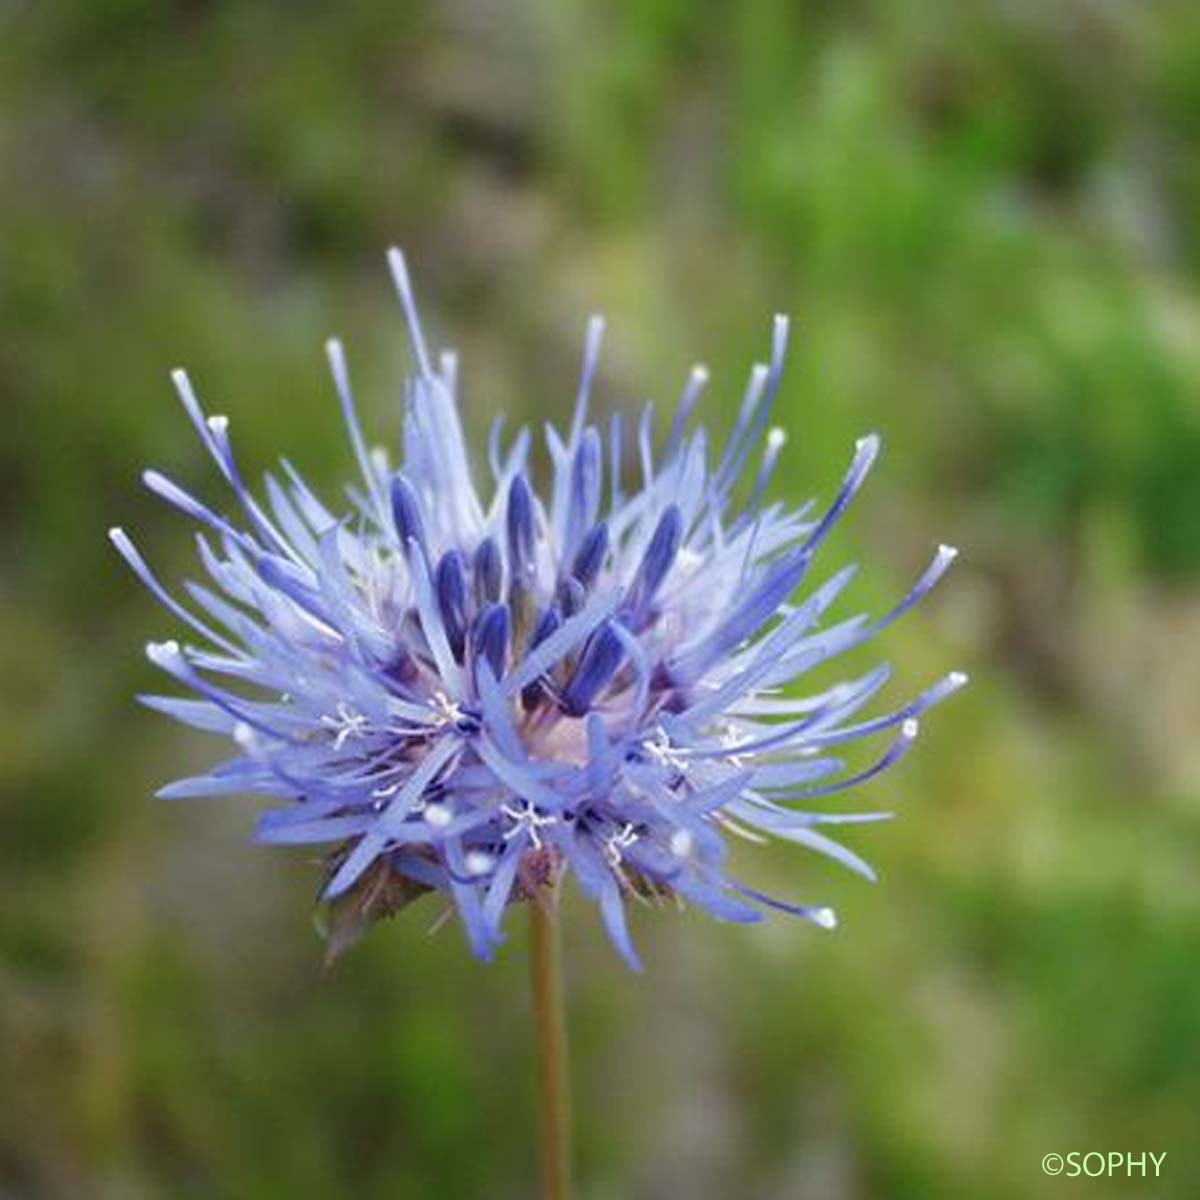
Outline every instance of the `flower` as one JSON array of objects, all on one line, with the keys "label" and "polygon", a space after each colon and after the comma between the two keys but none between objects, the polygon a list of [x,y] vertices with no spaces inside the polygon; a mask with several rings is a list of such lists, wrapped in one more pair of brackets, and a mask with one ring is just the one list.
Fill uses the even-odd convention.
[{"label": "flower", "polygon": [[[346,515],[334,516],[289,464],[265,479],[266,505],[253,497],[234,460],[225,417],[205,417],[184,371],[172,376],[184,408],[242,510],[240,524],[217,513],[154,470],[143,475],[147,487],[205,529],[196,540],[207,583],[186,582],[191,609],[168,593],[121,529],[110,538],[143,583],[200,641],[151,643],[148,658],[192,695],[140,697],[145,704],[187,725],[232,738],[235,755],[205,774],[171,783],[158,794],[174,798],[257,792],[273,801],[257,823],[256,840],[271,845],[327,845],[321,897],[340,916],[331,929],[335,953],[374,920],[431,891],[447,895],[476,955],[487,960],[501,941],[505,909],[568,872],[597,903],[613,944],[636,967],[624,900],[677,896],[721,919],[752,922],[773,906],[829,929],[837,922],[830,908],[775,900],[728,874],[726,835],[779,838],[818,850],[871,879],[870,867],[821,828],[890,815],[813,812],[809,803],[864,783],[894,765],[915,743],[918,715],[966,682],[953,672],[895,712],[854,720],[889,678],[886,666],[804,697],[792,687],[806,672],[878,634],[931,590],[955,554],[943,546],[906,596],[884,617],[822,622],[854,571],[847,567],[796,601],[822,543],[861,486],[880,446],[875,435],[860,440],[834,501],[821,516],[763,500],[785,438],[766,426],[783,365],[788,322],[776,317],[770,362],[754,367],[724,451],[710,464],[707,434],[689,425],[708,372],[694,367],[657,458],[647,408],[636,430],[635,481],[623,474],[623,427],[618,413],[603,434],[587,415],[604,323],[591,319],[570,429],[546,432],[552,479],[544,502],[530,484],[528,430],[503,446],[499,420],[490,438],[491,499],[476,491],[457,409],[455,356],[430,357],[401,253],[389,258],[415,351],[417,374],[406,384],[401,468],[363,442],[341,344],[326,344],[332,374],[361,477]],[[886,744],[871,766],[851,774],[833,750],[881,734]],[[744,505],[734,498],[759,443],[765,445]]]}]

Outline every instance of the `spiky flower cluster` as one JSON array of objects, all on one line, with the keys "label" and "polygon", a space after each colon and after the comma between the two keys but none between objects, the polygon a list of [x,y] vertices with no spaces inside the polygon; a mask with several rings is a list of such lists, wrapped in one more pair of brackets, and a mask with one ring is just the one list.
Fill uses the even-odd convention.
[{"label": "spiky flower cluster", "polygon": [[[832,910],[772,899],[727,874],[725,834],[778,837],[817,850],[870,877],[870,867],[820,829],[889,815],[812,812],[809,803],[864,782],[895,764],[915,742],[919,714],[966,682],[952,673],[911,702],[881,717],[854,720],[889,677],[886,666],[804,697],[792,685],[813,668],[872,637],[923,598],[950,564],[954,551],[943,546],[910,592],[887,615],[822,624],[823,615],[852,577],[848,567],[796,601],[820,545],[861,486],[878,450],[877,437],[861,439],[837,495],[822,516],[763,502],[784,434],[766,428],[784,357],[787,322],[777,317],[770,361],[754,367],[725,448],[712,466],[705,431],[688,427],[708,372],[694,368],[657,458],[648,408],[636,429],[635,480],[622,475],[625,437],[617,414],[604,435],[587,417],[603,322],[590,321],[573,419],[565,435],[547,428],[551,488],[543,504],[529,483],[530,435],[524,429],[504,448],[498,421],[490,437],[491,499],[485,502],[474,486],[456,404],[456,360],[427,350],[403,258],[393,250],[390,261],[414,345],[417,373],[405,386],[402,468],[364,445],[340,343],[328,342],[328,359],[363,482],[350,490],[350,514],[335,517],[285,460],[282,479],[267,475],[265,506],[251,495],[234,461],[225,417],[204,416],[184,372],[173,375],[182,403],[244,513],[241,526],[217,514],[154,470],[143,476],[149,489],[207,529],[196,540],[208,583],[185,583],[197,614],[165,591],[123,531],[111,531],[115,546],[154,595],[201,639],[201,644],[151,643],[149,659],[194,695],[142,697],[145,703],[188,725],[231,737],[237,754],[206,774],[167,785],[166,798],[257,792],[276,802],[260,818],[256,838],[273,845],[329,845],[322,895],[359,927],[430,890],[451,898],[475,954],[486,960],[501,940],[505,908],[569,872],[594,899],[616,948],[636,966],[623,908],[626,897],[678,896],[722,919],[754,922],[766,904],[832,928]],[[850,774],[833,749],[880,734],[885,744],[872,765]],[[752,480],[734,497],[759,444],[766,444]]]}]

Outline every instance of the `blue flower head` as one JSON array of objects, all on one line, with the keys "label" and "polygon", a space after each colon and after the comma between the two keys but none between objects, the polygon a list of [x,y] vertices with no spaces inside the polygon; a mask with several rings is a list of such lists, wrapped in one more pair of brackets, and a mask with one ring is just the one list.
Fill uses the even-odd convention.
[{"label": "blue flower head", "polygon": [[[270,799],[255,835],[264,844],[328,846],[321,897],[330,907],[335,950],[373,921],[428,891],[442,893],[456,909],[475,955],[487,960],[501,941],[505,910],[566,872],[596,901],[612,942],[632,965],[638,961],[626,927],[625,899],[677,896],[724,920],[755,922],[770,905],[827,928],[836,923],[830,908],[774,900],[729,875],[726,835],[799,842],[871,878],[870,867],[821,828],[887,816],[820,812],[812,805],[885,772],[914,745],[920,714],[966,682],[953,672],[903,707],[865,720],[859,714],[889,678],[886,666],[805,696],[795,686],[808,671],[876,635],[930,591],[955,555],[943,546],[908,594],[882,618],[823,619],[853,574],[848,567],[800,595],[822,543],[862,484],[879,448],[876,436],[861,439],[833,503],[822,513],[763,501],[784,437],[767,423],[782,369],[788,322],[777,317],[769,362],[754,367],[725,447],[716,456],[690,418],[708,372],[693,369],[661,450],[653,449],[649,408],[638,425],[631,469],[619,414],[602,430],[587,418],[603,323],[589,322],[575,411],[565,433],[548,427],[549,490],[541,497],[530,483],[528,430],[504,446],[498,421],[489,440],[490,495],[476,490],[457,409],[455,356],[430,357],[401,253],[389,257],[414,346],[417,373],[405,386],[402,466],[364,444],[340,343],[326,349],[360,475],[343,516],[328,510],[287,462],[265,481],[265,503],[254,497],[238,471],[224,417],[204,415],[184,372],[173,375],[182,404],[241,510],[237,518],[220,515],[153,470],[143,476],[149,489],[195,521],[204,582],[186,582],[189,608],[165,590],[122,530],[110,533],[116,548],[163,605],[191,630],[194,641],[151,643],[148,657],[191,695],[141,697],[146,704],[188,725],[232,739],[234,755],[205,774],[163,787],[165,798],[256,792]],[[864,738],[881,742],[872,765],[850,774],[837,751]]]}]

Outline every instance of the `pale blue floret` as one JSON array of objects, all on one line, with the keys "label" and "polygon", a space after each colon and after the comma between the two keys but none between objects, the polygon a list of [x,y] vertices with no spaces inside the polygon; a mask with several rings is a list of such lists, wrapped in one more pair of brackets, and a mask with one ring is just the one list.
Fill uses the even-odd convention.
[{"label": "pale blue floret", "polygon": [[[174,798],[257,792],[277,802],[259,820],[256,839],[274,845],[332,845],[324,898],[344,896],[378,870],[449,896],[478,957],[492,956],[509,902],[530,897],[548,876],[567,870],[597,903],[612,940],[631,965],[638,961],[625,924],[625,899],[675,894],[725,920],[757,921],[767,905],[832,928],[831,909],[774,900],[727,874],[725,835],[769,836],[808,846],[871,878],[871,867],[820,827],[884,819],[890,814],[820,812],[806,805],[879,776],[912,748],[922,714],[966,682],[954,672],[890,714],[857,719],[889,678],[886,667],[804,697],[795,688],[801,676],[878,634],[931,590],[955,554],[944,546],[898,606],[874,622],[861,615],[827,626],[823,617],[852,577],[848,567],[795,601],[824,539],[859,490],[880,449],[874,435],[860,440],[834,502],[818,517],[763,501],[785,438],[768,427],[787,342],[787,321],[776,318],[769,363],[754,366],[725,449],[710,468],[706,432],[689,424],[709,372],[692,369],[657,461],[648,409],[637,429],[635,470],[622,472],[623,426],[617,414],[604,434],[587,420],[604,322],[589,321],[578,395],[567,434],[545,431],[552,476],[545,504],[531,487],[530,434],[522,429],[505,448],[499,420],[489,441],[490,500],[473,483],[456,400],[457,360],[428,352],[402,255],[388,256],[410,331],[418,370],[405,387],[402,469],[363,441],[341,343],[325,347],[361,481],[340,519],[322,504],[288,463],[265,481],[266,506],[251,495],[233,457],[226,418],[205,415],[184,372],[172,374],[182,405],[244,513],[235,524],[154,471],[145,472],[147,487],[203,527],[196,544],[207,581],[185,583],[190,609],[166,592],[123,531],[110,534],[118,552],[195,641],[151,644],[148,657],[191,695],[142,697],[147,705],[195,728],[231,738],[235,755],[203,776],[170,783],[160,794]],[[883,739],[874,761],[855,772],[829,751],[868,737]]]}]

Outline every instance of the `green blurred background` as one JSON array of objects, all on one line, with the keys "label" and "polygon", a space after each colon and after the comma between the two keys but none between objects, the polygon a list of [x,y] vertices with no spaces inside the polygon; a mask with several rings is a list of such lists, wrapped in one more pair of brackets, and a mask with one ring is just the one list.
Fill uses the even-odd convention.
[{"label": "green blurred background", "polygon": [[[799,850],[749,848],[746,872],[786,894],[837,904],[844,924],[834,936],[779,918],[749,932],[670,912],[635,917],[649,970],[635,978],[611,954],[589,906],[571,903],[568,940],[582,1198],[1196,1196],[1200,1172],[1200,199],[1200,6],[1111,0],[635,2],[260,3],[8,0],[0,5],[0,1189],[3,1199],[531,1197],[534,1166],[523,923],[495,967],[476,966],[454,930],[427,937],[435,909],[409,911],[325,975],[310,915],[316,873],[304,857],[252,848],[249,802],[156,803],[154,787],[209,760],[218,747],[133,707],[153,678],[140,645],[175,630],[109,550],[106,526],[126,524],[167,577],[189,569],[190,536],[136,481],[151,462],[213,500],[221,492],[169,390],[167,370],[184,361],[211,410],[230,414],[244,465],[259,471],[284,452],[333,495],[352,468],[323,364],[322,339],[345,337],[368,427],[394,443],[406,349],[382,251],[407,247],[431,327],[462,351],[468,422],[481,433],[497,408],[540,422],[568,405],[587,313],[609,313],[603,403],[668,402],[697,357],[715,372],[708,417],[721,427],[778,309],[799,319],[778,417],[790,434],[779,494],[829,496],[857,434],[878,428],[887,453],[826,561],[863,560],[852,601],[878,607],[908,585],[939,540],[965,551],[938,595],[853,665],[888,655],[908,693],[955,665],[971,671],[974,686],[928,720],[920,751],[858,801],[902,816],[851,836],[882,872],[874,888]],[[1046,1179],[1043,1153],[1166,1150],[1159,1181]]]}]

